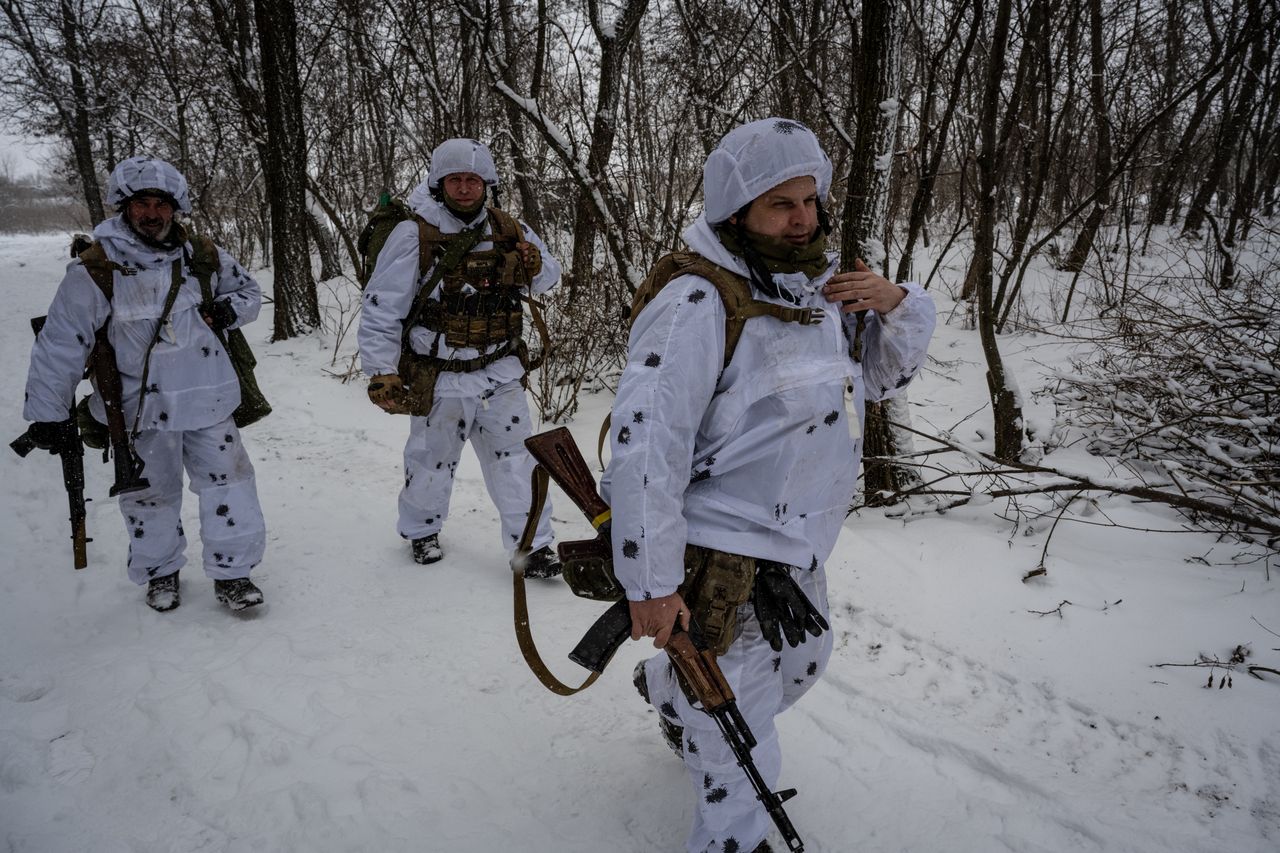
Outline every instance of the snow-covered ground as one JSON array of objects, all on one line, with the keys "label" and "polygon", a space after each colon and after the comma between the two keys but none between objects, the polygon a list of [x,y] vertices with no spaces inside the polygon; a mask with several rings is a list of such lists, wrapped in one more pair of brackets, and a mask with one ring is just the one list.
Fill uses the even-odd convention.
[{"label": "snow-covered ground", "polygon": [[[519,657],[511,625],[511,583],[495,517],[470,450],[462,458],[440,565],[416,566],[393,528],[406,419],[382,415],[367,402],[362,381],[344,385],[331,377],[332,334],[270,345],[270,306],[249,333],[276,414],[245,432],[269,526],[268,556],[256,574],[268,604],[239,616],[224,610],[194,563],[183,571],[183,605],[169,614],[153,613],[123,572],[126,541],[115,503],[106,497],[112,470],[86,455],[90,568],[73,572],[57,459],[0,453],[0,809],[0,847],[42,853],[150,851],[643,853],[681,850],[691,812],[685,776],[629,682],[632,663],[652,649],[628,643],[599,684],[578,697],[562,699],[541,688]],[[1021,576],[1039,563],[1049,523],[1015,531],[998,501],[904,523],[869,509],[851,518],[828,567],[836,648],[827,677],[780,720],[785,756],[782,785],[801,791],[786,807],[811,853],[1098,851],[1273,853],[1280,848],[1280,681],[1233,672],[1230,687],[1206,689],[1207,668],[1155,667],[1250,648],[1249,662],[1280,669],[1280,594],[1261,563],[1233,565],[1234,546],[1195,532],[1159,534],[1063,519],[1052,536],[1043,577],[1024,584]],[[3,295],[0,435],[17,437],[30,340],[27,318],[44,312],[60,276],[67,239],[57,236],[0,237]],[[985,382],[976,333],[941,324],[932,351],[938,362],[911,390],[918,426],[949,428],[985,404]],[[559,582],[540,582],[530,591],[533,628],[547,660],[566,681],[581,675],[563,656],[603,607],[573,598]],[[1059,354],[1050,340],[1026,335],[1005,339],[1004,348],[1028,395]],[[1133,528],[1180,529],[1180,519],[1163,507],[1103,500],[1105,517]],[[571,429],[590,448],[610,399],[589,396]],[[562,539],[587,532],[563,496],[554,515]],[[958,428],[956,437],[982,447],[989,417],[984,411]],[[199,528],[190,495],[184,525]]]}]

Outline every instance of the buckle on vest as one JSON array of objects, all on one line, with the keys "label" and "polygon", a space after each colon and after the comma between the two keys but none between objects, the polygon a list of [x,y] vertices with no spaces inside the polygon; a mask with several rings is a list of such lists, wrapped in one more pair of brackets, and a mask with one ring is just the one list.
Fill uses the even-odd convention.
[{"label": "buckle on vest", "polygon": [[801,310],[801,315],[798,322],[803,325],[816,325],[822,322],[826,312],[820,308],[810,307]]}]

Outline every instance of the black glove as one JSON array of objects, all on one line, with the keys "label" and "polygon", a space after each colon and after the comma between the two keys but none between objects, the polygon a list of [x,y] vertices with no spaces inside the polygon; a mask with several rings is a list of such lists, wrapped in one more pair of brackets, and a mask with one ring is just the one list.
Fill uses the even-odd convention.
[{"label": "black glove", "polygon": [[33,422],[26,433],[37,448],[46,450],[55,455],[60,453],[74,442],[75,432],[75,425],[72,418],[56,422]]},{"label": "black glove", "polygon": [[223,299],[211,303],[204,311],[204,319],[215,332],[223,331],[236,322],[237,315],[229,299]]},{"label": "black glove", "polygon": [[760,559],[752,594],[753,607],[765,638],[775,652],[781,652],[783,636],[791,647],[799,645],[805,638],[806,631],[816,637],[829,628],[828,624],[791,577],[786,565]]}]

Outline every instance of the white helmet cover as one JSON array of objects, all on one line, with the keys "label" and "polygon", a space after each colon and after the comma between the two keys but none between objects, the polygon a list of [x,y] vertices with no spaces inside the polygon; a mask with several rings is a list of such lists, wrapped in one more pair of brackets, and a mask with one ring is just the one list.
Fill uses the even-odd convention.
[{"label": "white helmet cover", "polygon": [[813,132],[795,120],[771,117],[743,125],[729,132],[707,158],[703,178],[706,220],[713,225],[723,222],[744,206],[774,187],[794,178],[807,175],[815,178],[819,200],[826,201],[831,186],[832,165]]},{"label": "white helmet cover", "polygon": [[493,158],[487,146],[477,140],[466,138],[455,138],[444,141],[431,153],[428,177],[428,186],[431,191],[438,191],[444,178],[448,175],[467,172],[479,175],[488,187],[498,187],[499,181]]},{"label": "white helmet cover", "polygon": [[131,197],[150,190],[164,194],[172,198],[177,210],[185,214],[191,214],[188,184],[184,176],[169,163],[159,159],[139,156],[124,160],[115,167],[109,178],[107,197],[107,203],[119,209]]}]

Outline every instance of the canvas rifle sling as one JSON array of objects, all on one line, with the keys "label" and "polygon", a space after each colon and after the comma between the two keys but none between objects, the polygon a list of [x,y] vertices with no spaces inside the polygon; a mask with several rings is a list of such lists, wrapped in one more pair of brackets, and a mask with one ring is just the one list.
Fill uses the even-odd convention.
[{"label": "canvas rifle sling", "polygon": [[530,553],[540,517],[547,498],[550,477],[541,465],[535,465],[531,475],[532,505],[513,558],[514,624],[517,641],[522,654],[529,668],[542,684],[554,693],[563,696],[570,696],[589,688],[601,674],[593,671],[579,687],[572,687],[561,682],[551,673],[538,652],[530,631],[528,607],[523,568],[523,561]]}]

